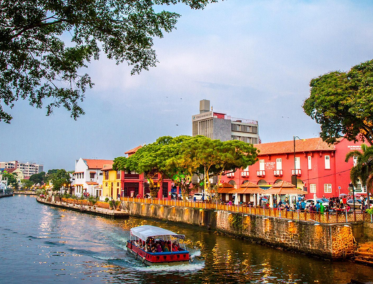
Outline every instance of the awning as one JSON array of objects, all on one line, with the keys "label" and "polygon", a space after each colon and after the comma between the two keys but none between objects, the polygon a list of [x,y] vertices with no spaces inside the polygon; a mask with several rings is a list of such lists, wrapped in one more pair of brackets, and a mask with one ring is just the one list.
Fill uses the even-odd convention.
[{"label": "awning", "polygon": [[87,185],[98,185],[98,183],[96,182],[86,182]]},{"label": "awning", "polygon": [[96,171],[90,171],[90,173],[96,173]]},{"label": "awning", "polygon": [[78,174],[83,173],[85,172],[75,172],[72,174]]},{"label": "awning", "polygon": [[131,229],[130,231],[131,235],[133,235],[143,240],[145,240],[149,237],[168,236],[173,236],[177,238],[183,239],[186,237],[183,235],[177,234],[171,231],[161,228],[149,225],[144,225],[142,226],[136,227]]}]

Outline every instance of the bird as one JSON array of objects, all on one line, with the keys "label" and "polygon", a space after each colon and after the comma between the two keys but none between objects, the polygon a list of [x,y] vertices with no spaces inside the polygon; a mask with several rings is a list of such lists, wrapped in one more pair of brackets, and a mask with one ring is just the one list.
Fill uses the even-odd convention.
[{"label": "bird", "polygon": [[178,126],[178,124],[175,125]]},{"label": "bird", "polygon": [[182,99],[181,97],[180,99]]}]

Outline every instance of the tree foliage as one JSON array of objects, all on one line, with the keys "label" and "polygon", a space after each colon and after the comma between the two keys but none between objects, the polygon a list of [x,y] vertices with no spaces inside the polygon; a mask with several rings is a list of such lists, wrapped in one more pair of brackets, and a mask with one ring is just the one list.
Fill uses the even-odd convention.
[{"label": "tree foliage", "polygon": [[33,184],[37,184],[42,185],[44,183],[45,175],[46,175],[45,172],[39,172],[41,173],[31,175],[29,179]]},{"label": "tree foliage", "polygon": [[[41,108],[46,101],[47,115],[51,114],[54,108],[65,107],[74,119],[85,113],[78,103],[84,100],[84,94],[87,88],[92,88],[93,82],[88,74],[81,73],[82,69],[93,59],[98,60],[102,50],[109,59],[114,59],[118,64],[124,61],[133,66],[131,74],[140,73],[141,70],[156,66],[157,59],[153,46],[153,38],[162,38],[164,32],[171,32],[174,28],[180,15],[176,13],[167,11],[155,12],[155,6],[168,5],[183,3],[194,9],[203,9],[207,4],[218,0],[89,0],[85,1],[79,0],[60,1],[42,0],[1,0],[0,6],[0,121],[11,122],[12,116],[4,110],[3,104],[11,108],[18,99],[29,99],[30,105]],[[71,43],[65,44],[64,39],[71,39]]]},{"label": "tree foliage", "polygon": [[363,186],[369,185],[367,187],[370,192],[373,187],[373,146],[368,146],[363,143],[361,147],[362,151],[352,151],[347,154],[345,160],[346,162],[353,157],[357,157],[357,161],[355,166],[351,169],[350,174],[350,178],[354,186],[356,187],[359,181],[360,181]]},{"label": "tree foliage", "polygon": [[22,179],[21,181],[23,185],[24,188],[29,189],[34,185],[33,181],[25,179]]},{"label": "tree foliage", "polygon": [[58,191],[63,187],[67,187],[71,184],[70,175],[67,171],[63,169],[60,169],[56,172],[52,174],[51,173],[50,180],[53,185],[53,191]]},{"label": "tree foliage", "polygon": [[11,186],[15,189],[18,189],[19,185],[17,179],[17,173],[9,173],[6,171],[5,170],[2,174],[2,178],[3,180],[7,180],[7,184]]},{"label": "tree foliage", "polygon": [[321,76],[315,79],[311,80],[310,85],[311,89],[310,96],[303,105],[304,112],[321,125],[321,130],[320,137],[325,141],[329,143],[335,143],[339,137],[345,136],[349,141],[356,141],[360,139],[366,140],[373,145],[373,60],[354,66],[348,73],[336,71]]},{"label": "tree foliage", "polygon": [[117,170],[132,170],[140,173],[144,173],[149,182],[152,196],[155,197],[162,184],[163,179],[167,178],[172,179],[182,190],[183,196],[187,196],[192,188],[196,186],[192,184],[192,176],[196,174],[198,175],[205,174],[205,190],[209,193],[211,189],[210,177],[220,175],[225,171],[234,171],[239,168],[244,168],[255,163],[257,159],[257,149],[251,144],[236,140],[223,142],[219,140],[213,140],[204,136],[180,136],[173,138],[169,136],[157,138],[156,142],[144,146],[128,158],[119,157],[114,160],[113,168]]}]

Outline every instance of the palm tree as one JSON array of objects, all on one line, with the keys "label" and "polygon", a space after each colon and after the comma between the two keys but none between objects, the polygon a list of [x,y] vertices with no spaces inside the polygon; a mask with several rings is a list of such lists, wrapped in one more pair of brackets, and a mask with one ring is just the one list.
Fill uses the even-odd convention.
[{"label": "palm tree", "polygon": [[362,151],[361,152],[356,150],[348,153],[345,160],[347,163],[351,157],[357,157],[357,161],[355,166],[351,169],[350,174],[350,178],[354,187],[356,187],[359,180],[363,186],[367,186],[368,202],[369,207],[369,193],[373,186],[373,146],[368,146],[362,143],[361,147]]}]

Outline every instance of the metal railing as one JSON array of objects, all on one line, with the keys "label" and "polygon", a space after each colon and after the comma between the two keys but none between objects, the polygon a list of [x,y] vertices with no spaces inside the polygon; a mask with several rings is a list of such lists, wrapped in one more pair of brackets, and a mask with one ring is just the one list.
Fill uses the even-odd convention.
[{"label": "metal railing", "polygon": [[250,206],[230,205],[206,202],[194,202],[175,200],[149,199],[126,197],[121,197],[122,201],[144,204],[148,204],[161,205],[175,207],[191,208],[208,209],[226,211],[234,213],[240,213],[245,214],[288,219],[296,221],[306,221],[322,223],[344,223],[362,221],[373,222],[371,215],[363,212],[359,213],[355,211],[351,212],[344,211],[338,212],[313,213],[299,210],[292,211],[288,211],[284,209],[270,208]]}]

